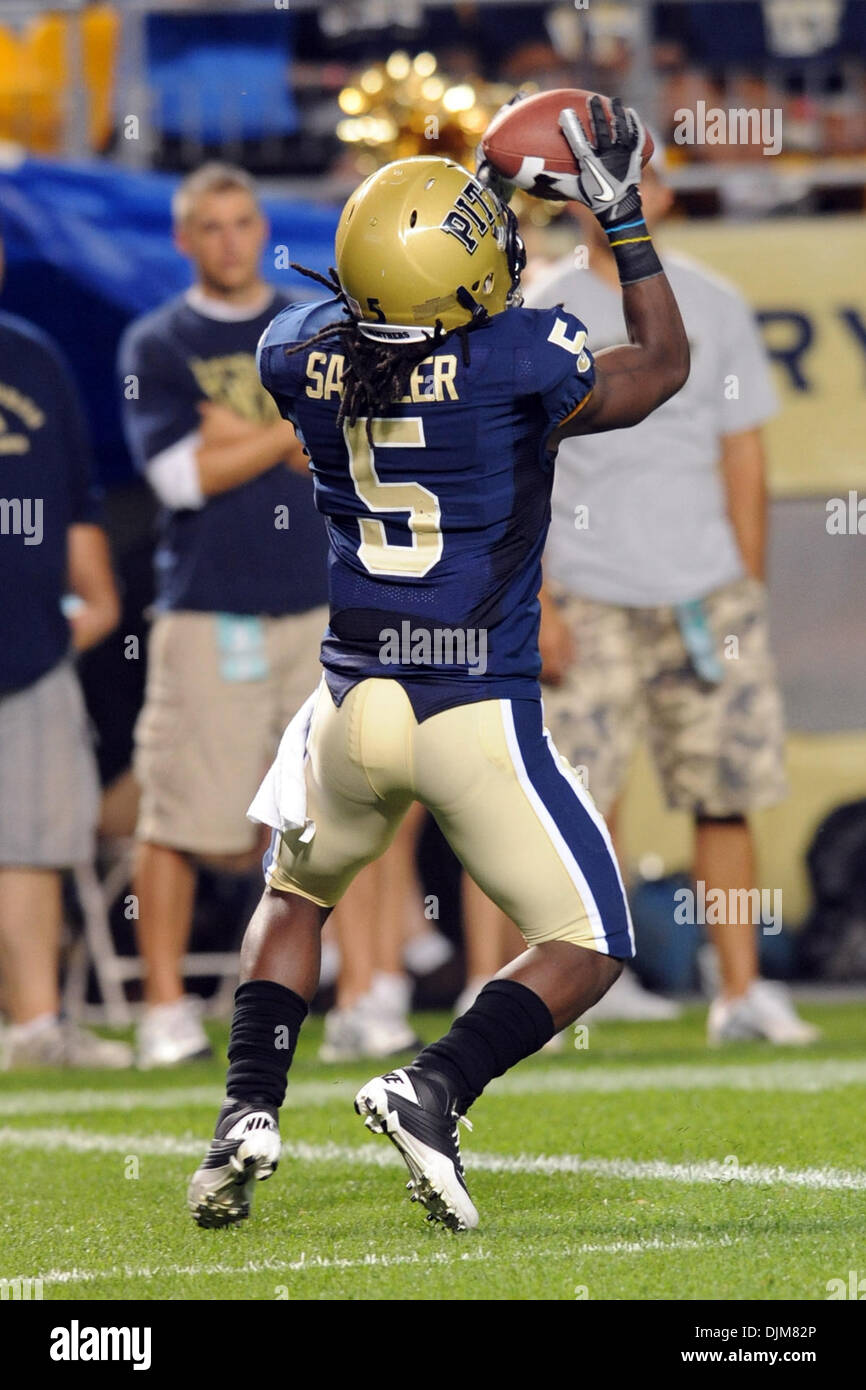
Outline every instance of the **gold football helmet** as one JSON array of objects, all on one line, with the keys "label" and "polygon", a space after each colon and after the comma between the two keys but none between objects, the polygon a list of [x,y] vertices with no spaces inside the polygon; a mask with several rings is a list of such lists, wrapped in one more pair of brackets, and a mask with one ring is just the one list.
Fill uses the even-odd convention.
[{"label": "gold football helmet", "polygon": [[417,341],[431,334],[438,319],[447,332],[469,322],[481,307],[492,315],[521,302],[518,283],[526,257],[513,212],[498,197],[460,165],[446,158],[421,156],[394,162],[373,173],[354,193],[343,208],[336,235],[337,272],[344,291],[367,336],[388,342]]}]

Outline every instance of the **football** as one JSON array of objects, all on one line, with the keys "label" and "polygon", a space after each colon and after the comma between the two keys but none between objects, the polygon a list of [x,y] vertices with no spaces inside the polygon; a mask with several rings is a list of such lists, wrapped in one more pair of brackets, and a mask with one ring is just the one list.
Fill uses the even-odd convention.
[{"label": "football", "polygon": [[[573,108],[590,139],[592,130],[589,102],[596,93],[579,89],[555,89],[537,94],[504,109],[492,122],[481,141],[484,155],[499,173],[525,191],[535,196],[555,201],[567,201],[578,197],[579,168],[558,123],[560,110]],[[652,137],[646,131],[642,155],[642,166],[651,158],[654,148]],[[607,116],[611,117],[611,100],[602,95]]]}]

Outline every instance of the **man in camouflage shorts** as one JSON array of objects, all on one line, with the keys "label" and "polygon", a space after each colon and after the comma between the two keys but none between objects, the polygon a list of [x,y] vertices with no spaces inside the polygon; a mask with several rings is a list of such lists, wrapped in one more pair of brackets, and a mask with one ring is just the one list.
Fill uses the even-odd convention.
[{"label": "man in camouflage shorts", "polygon": [[[694,817],[696,901],[720,888],[726,903],[750,904],[744,919],[706,924],[718,956],[721,985],[707,1019],[709,1042],[759,1036],[777,1043],[806,1043],[817,1033],[799,1018],[786,996],[759,978],[753,899],[755,867],[748,813],[776,803],[785,796],[783,714],[768,642],[764,569],[766,495],[760,427],[777,409],[765,354],[749,308],[733,288],[695,264],[668,252],[665,264],[688,332],[692,361],[690,379],[679,393],[635,428],[564,442],[559,451],[542,596],[542,649],[546,720],[558,749],[586,774],[587,785],[615,836],[617,807],[636,741],[647,736],[668,803]],[[580,221],[590,252],[590,268],[577,268],[570,259],[526,299],[538,307],[562,303],[586,322],[595,354],[623,337],[612,254],[591,221]],[[649,223],[664,216],[672,197],[650,166],[644,173],[644,207]],[[621,980],[608,995],[611,1005],[624,986]]]},{"label": "man in camouflage shorts", "polygon": [[574,765],[592,770],[589,780],[593,797],[609,820],[625,781],[636,743],[646,737],[669,806],[706,818],[728,818],[780,801],[785,795],[783,713],[768,642],[765,586],[748,575],[709,594],[702,602],[714,649],[723,655],[723,679],[716,684],[698,677],[685,645],[674,605],[627,607],[577,597],[551,579],[546,590],[571,633],[579,659],[566,668],[560,684],[545,693],[545,714]]}]

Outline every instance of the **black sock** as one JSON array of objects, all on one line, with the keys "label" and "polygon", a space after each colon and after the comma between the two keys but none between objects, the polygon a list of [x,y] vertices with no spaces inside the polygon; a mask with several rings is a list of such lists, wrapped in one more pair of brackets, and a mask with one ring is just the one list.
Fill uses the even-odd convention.
[{"label": "black sock", "polygon": [[488,1083],[543,1046],[556,1032],[550,1011],[539,996],[526,986],[511,980],[493,980],[486,985],[468,1011],[455,1020],[447,1036],[423,1050],[411,1065],[425,1073],[435,1073],[446,1082],[451,1099],[462,1114],[478,1097]]},{"label": "black sock", "polygon": [[240,984],[235,993],[235,1004],[228,1050],[229,1066],[226,1084],[227,1097],[235,1101],[261,1103],[278,1110],[285,1097],[287,1078],[301,1026],[308,1011],[307,1003],[292,990],[273,981],[253,980]]}]

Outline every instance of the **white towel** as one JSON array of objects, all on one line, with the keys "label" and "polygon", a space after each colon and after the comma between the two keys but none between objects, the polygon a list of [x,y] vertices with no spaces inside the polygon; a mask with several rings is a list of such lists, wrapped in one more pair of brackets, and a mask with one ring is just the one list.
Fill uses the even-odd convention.
[{"label": "white towel", "polygon": [[307,743],[312,716],[319,690],[318,686],[289,723],[281,739],[275,759],[259,788],[247,812],[247,818],[283,832],[302,830],[300,842],[309,843],[315,832],[315,823],[306,817],[306,798],[305,767],[307,759]]}]

